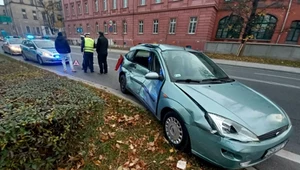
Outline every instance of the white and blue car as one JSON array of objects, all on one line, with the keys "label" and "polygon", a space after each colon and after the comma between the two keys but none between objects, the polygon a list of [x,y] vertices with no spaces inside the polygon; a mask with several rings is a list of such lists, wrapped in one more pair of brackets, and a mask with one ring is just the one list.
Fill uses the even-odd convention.
[{"label": "white and blue car", "polygon": [[24,60],[29,60],[37,62],[41,65],[46,64],[57,64],[62,62],[62,60],[59,54],[56,50],[54,41],[46,39],[27,39],[25,40],[24,40],[20,46],[21,46],[22,56]]}]

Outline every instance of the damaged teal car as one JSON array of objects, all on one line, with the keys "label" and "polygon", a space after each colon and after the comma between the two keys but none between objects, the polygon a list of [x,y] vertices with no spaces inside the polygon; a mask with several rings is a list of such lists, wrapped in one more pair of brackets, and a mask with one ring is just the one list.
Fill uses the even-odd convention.
[{"label": "damaged teal car", "polygon": [[233,169],[238,169],[253,166],[266,160],[286,146],[292,131],[292,124],[286,112],[280,107],[261,94],[231,78],[216,64],[207,56],[204,53],[187,48],[175,46],[159,44],[141,44],[132,48],[125,56],[120,58],[115,70],[119,70],[119,78],[120,88],[123,93],[131,93],[144,104],[163,125],[165,136],[169,143],[179,150],[185,151],[189,151],[205,160],[224,168]]}]

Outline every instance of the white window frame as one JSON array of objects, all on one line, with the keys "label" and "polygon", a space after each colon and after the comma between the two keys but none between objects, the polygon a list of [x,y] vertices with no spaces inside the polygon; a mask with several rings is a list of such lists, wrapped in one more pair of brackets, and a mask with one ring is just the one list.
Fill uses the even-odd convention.
[{"label": "white window frame", "polygon": [[89,13],[88,2],[86,0],[85,5],[85,13]]},{"label": "white window frame", "polygon": [[140,0],[140,4],[141,6],[146,5],[146,0]]},{"label": "white window frame", "polygon": [[77,4],[78,15],[79,14],[81,14],[82,10],[81,9],[81,2]]},{"label": "white window frame", "polygon": [[190,20],[188,30],[188,34],[195,34],[196,33],[197,25],[198,18],[196,17],[190,17]]},{"label": "white window frame", "polygon": [[127,22],[125,21],[123,21],[123,34],[127,34]]},{"label": "white window frame", "polygon": [[158,34],[158,31],[159,23],[158,19],[154,19],[153,22],[153,34]]},{"label": "white window frame", "polygon": [[169,28],[169,34],[175,34],[176,32],[176,18],[172,18],[170,19]]},{"label": "white window frame", "polygon": [[103,10],[106,11],[107,9],[107,0],[103,0]]},{"label": "white window frame", "polygon": [[161,0],[155,0],[155,3],[161,3]]},{"label": "white window frame", "polygon": [[113,9],[117,9],[117,0],[113,0]]},{"label": "white window frame", "polygon": [[113,29],[113,33],[116,34],[117,34],[117,25],[116,21],[113,21],[112,25]]},{"label": "white window frame", "polygon": [[100,23],[96,22],[95,26],[97,33],[99,30],[99,24]]},{"label": "white window frame", "polygon": [[128,0],[123,0],[123,8],[128,8]]},{"label": "white window frame", "polygon": [[99,12],[99,0],[95,0],[94,4],[95,2],[95,12]]},{"label": "white window frame", "polygon": [[144,24],[143,20],[139,20],[139,25],[138,29],[139,27],[138,32],[139,34],[143,34],[144,32]]},{"label": "white window frame", "polygon": [[72,15],[75,15],[75,5],[73,3],[71,6],[72,10],[71,8],[72,12],[71,10]]},{"label": "white window frame", "polygon": [[108,33],[108,29],[107,22],[104,22],[104,33],[107,34]]}]

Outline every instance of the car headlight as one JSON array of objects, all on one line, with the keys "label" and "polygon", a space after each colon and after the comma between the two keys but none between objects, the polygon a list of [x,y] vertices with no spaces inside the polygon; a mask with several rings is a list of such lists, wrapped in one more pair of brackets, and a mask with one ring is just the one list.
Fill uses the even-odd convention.
[{"label": "car headlight", "polygon": [[246,128],[239,124],[233,121],[217,115],[209,113],[209,116],[213,122],[217,131],[218,131],[220,135],[231,139],[243,142],[255,142],[259,141],[259,140],[256,135]]},{"label": "car headlight", "polygon": [[52,57],[52,54],[51,54],[47,52],[42,52],[42,55],[46,57]]},{"label": "car headlight", "polygon": [[12,50],[16,51],[19,50],[21,49],[19,47],[12,46],[10,47],[11,49]]}]

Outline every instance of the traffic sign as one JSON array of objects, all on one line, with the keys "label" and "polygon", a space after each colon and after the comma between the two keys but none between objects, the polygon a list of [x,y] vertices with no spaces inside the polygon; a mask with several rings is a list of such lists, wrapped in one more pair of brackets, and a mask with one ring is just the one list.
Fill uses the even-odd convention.
[{"label": "traffic sign", "polygon": [[12,18],[8,16],[0,15],[0,22],[4,23],[3,22],[11,23],[12,22]]},{"label": "traffic sign", "polygon": [[78,27],[77,30],[78,33],[82,33],[83,31],[84,30],[80,27]]},{"label": "traffic sign", "polygon": [[80,65],[78,61],[79,60],[75,60],[73,64],[75,66],[79,66]]}]

